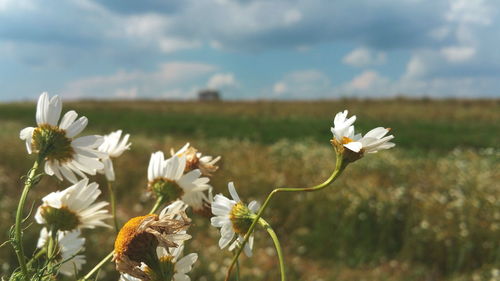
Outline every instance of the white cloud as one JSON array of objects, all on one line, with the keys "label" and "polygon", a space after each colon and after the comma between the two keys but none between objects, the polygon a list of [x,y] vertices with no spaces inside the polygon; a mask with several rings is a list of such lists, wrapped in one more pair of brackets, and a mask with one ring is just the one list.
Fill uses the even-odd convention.
[{"label": "white cloud", "polygon": [[304,98],[302,99],[324,97],[328,95],[332,88],[330,79],[327,75],[320,71],[315,69],[310,69],[306,70],[303,70],[291,72],[285,75],[281,80],[276,82],[269,91],[271,91],[274,96],[279,96],[283,98]]},{"label": "white cloud", "polygon": [[284,15],[284,23],[287,25],[292,25],[297,23],[300,22],[302,18],[302,14],[299,10],[295,9],[291,9],[291,10],[286,11]]},{"label": "white cloud", "polygon": [[137,98],[138,94],[138,88],[136,87],[131,87],[133,88],[123,89],[117,89],[114,94],[114,96],[119,98],[122,99],[133,99]]},{"label": "white cloud", "polygon": [[477,50],[473,47],[457,46],[452,46],[450,47],[446,47],[441,49],[441,52],[444,57],[450,62],[454,63],[459,62],[463,62],[472,59],[475,55]]},{"label": "white cloud", "polygon": [[235,78],[233,73],[217,73],[212,76],[209,80],[207,84],[207,87],[211,89],[219,89],[223,88],[234,87],[238,85],[238,83],[236,79]]},{"label": "white cloud", "polygon": [[367,48],[361,47],[362,48],[357,48],[352,51],[343,58],[342,61],[345,64],[358,67],[363,67],[382,64],[386,62],[386,54],[383,52],[375,52]]},{"label": "white cloud", "polygon": [[84,78],[69,82],[62,91],[61,95],[69,98],[92,97],[118,97],[125,98],[173,96],[177,97],[186,92],[192,92],[192,90],[183,90],[187,87],[191,87],[192,83],[198,81],[207,75],[215,71],[217,67],[207,64],[191,62],[170,62],[161,64],[156,71],[149,72],[139,71],[120,71],[114,74]]},{"label": "white cloud", "polygon": [[278,82],[274,84],[273,89],[273,93],[277,94],[275,95],[280,95],[285,93],[286,92],[288,87],[287,87],[286,83],[282,82]]},{"label": "white cloud", "polygon": [[360,75],[354,78],[349,84],[353,89],[360,90],[365,90],[370,89],[373,85],[379,78],[378,73],[374,71],[365,71]]}]

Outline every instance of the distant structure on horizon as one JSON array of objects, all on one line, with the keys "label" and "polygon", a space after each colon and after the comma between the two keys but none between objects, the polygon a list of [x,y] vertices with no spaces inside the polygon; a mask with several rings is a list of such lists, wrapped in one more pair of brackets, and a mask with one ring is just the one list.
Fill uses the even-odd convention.
[{"label": "distant structure on horizon", "polygon": [[200,90],[198,93],[198,100],[201,101],[220,101],[221,99],[220,93],[218,90],[208,89],[203,89],[205,90]]}]

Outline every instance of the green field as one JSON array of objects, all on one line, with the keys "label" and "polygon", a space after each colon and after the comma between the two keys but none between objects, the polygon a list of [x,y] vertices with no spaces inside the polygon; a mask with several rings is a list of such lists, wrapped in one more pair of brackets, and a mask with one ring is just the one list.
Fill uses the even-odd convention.
[{"label": "green field", "polygon": [[[211,103],[150,101],[128,102],[105,102],[85,101],[65,104],[63,111],[73,109],[89,118],[88,132],[103,134],[120,128],[131,134],[132,149],[115,162],[119,206],[118,214],[121,221],[145,213],[154,202],[145,195],[147,162],[151,153],[158,150],[169,151],[171,147],[178,148],[188,141],[206,154],[223,156],[221,167],[211,181],[216,193],[226,193],[227,181],[234,181],[242,198],[262,201],[274,187],[302,187],[320,183],[329,176],[335,162],[333,150],[329,144],[332,121],[336,112],[345,109],[358,116],[357,128],[364,132],[375,126],[391,127],[397,148],[368,156],[349,166],[339,180],[325,190],[313,193],[280,194],[265,215],[280,236],[285,253],[289,280],[494,280],[495,269],[500,269],[500,100],[471,101],[391,100],[369,101],[344,100],[310,102],[233,102]],[[5,241],[8,227],[14,222],[14,211],[21,189],[21,177],[31,165],[33,157],[26,154],[24,143],[17,137],[21,128],[35,125],[35,105],[30,103],[0,104],[0,215],[0,240]],[[191,276],[193,280],[221,280],[230,255],[217,249],[218,230],[209,226],[208,219],[194,215],[195,225],[190,229],[194,239],[188,244],[191,251],[199,251],[200,258]],[[242,259],[242,280],[277,280],[279,273],[271,242],[263,230],[256,233],[256,250],[253,259]],[[88,267],[92,266],[111,249],[114,238],[110,230],[85,231]],[[38,206],[41,197],[50,192],[68,186],[46,176],[30,195],[28,205]],[[4,275],[8,274],[17,261],[9,245],[0,248],[0,261]],[[26,233],[26,246],[28,254],[33,250],[40,227],[34,224]],[[102,280],[118,280],[110,264],[101,274]],[[94,180],[105,183],[100,176]],[[108,197],[103,188],[103,200]]]}]

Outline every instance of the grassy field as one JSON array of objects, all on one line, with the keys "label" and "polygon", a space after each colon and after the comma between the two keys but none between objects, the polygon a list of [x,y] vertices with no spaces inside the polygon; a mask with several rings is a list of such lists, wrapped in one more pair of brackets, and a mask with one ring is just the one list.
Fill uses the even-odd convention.
[{"label": "grassy field", "polygon": [[[90,119],[87,132],[103,134],[118,129],[131,133],[132,149],[115,162],[119,206],[118,214],[121,221],[146,212],[154,202],[145,193],[147,164],[151,152],[181,147],[187,140],[206,154],[223,156],[221,167],[211,181],[217,193],[227,194],[227,181],[234,181],[242,198],[261,200],[276,186],[301,187],[322,182],[330,174],[335,162],[333,151],[329,144],[331,123],[335,113],[346,108],[358,116],[357,127],[364,132],[375,126],[392,127],[397,148],[368,156],[349,166],[340,179],[322,192],[279,195],[265,214],[281,238],[285,253],[289,280],[454,280],[500,280],[500,180],[500,101],[456,101],[402,100],[368,101],[343,100],[334,102],[235,102],[213,103],[144,101],[138,102],[100,102],[88,101],[65,104],[65,110],[73,109]],[[19,129],[35,124],[35,105],[30,103],[0,104],[0,219],[0,240],[5,240],[8,227],[14,220],[14,211],[21,188],[20,178],[34,160],[26,154],[23,142],[18,139]],[[200,259],[191,275],[193,280],[220,280],[231,256],[228,252],[220,252],[217,246],[218,232],[205,218],[193,215],[195,224],[191,229],[193,236],[188,249],[200,252]],[[255,256],[251,259],[243,259],[242,280],[276,280],[279,274],[276,255],[265,232],[257,231]],[[85,231],[89,268],[111,249],[114,238],[108,230]],[[68,186],[46,176],[30,195],[28,201],[36,207],[44,194]],[[0,249],[0,261],[3,273],[8,273],[16,263],[13,251],[7,246]],[[40,226],[32,225],[26,235],[28,253],[33,250]],[[111,264],[101,274],[102,280],[118,280]],[[102,177],[95,177],[96,182],[104,183]],[[103,188],[103,200],[108,197]]]}]

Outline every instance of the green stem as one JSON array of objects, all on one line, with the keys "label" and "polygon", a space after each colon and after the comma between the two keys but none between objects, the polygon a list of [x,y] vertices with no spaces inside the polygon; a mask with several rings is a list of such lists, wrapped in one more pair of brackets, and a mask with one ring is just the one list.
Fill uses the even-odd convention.
[{"label": "green stem", "polygon": [[239,262],[240,261],[236,260],[236,281],[240,281],[240,269]]},{"label": "green stem", "polygon": [[50,233],[47,250],[47,257],[50,262],[51,260],[55,255],[57,247],[56,248],[57,238],[57,229],[56,231],[53,227],[50,231]]},{"label": "green stem", "polygon": [[29,170],[28,175],[25,181],[24,187],[18,205],[16,214],[15,227],[14,239],[13,243],[16,254],[23,276],[24,280],[28,281],[29,279],[27,266],[22,240],[22,229],[23,211],[28,194],[30,190],[36,182],[35,180],[36,174],[40,165],[43,159],[40,155],[37,160],[34,162],[33,167]]},{"label": "green stem", "polygon": [[104,265],[111,259],[113,255],[113,251],[110,253],[104,258],[90,271],[83,277],[82,281],[88,280]]},{"label": "green stem", "polygon": [[41,249],[31,258],[31,260],[26,264],[29,266],[35,261],[41,257],[46,253],[46,249],[45,247]]},{"label": "green stem", "polygon": [[155,204],[149,213],[150,214],[151,214],[155,213],[158,209],[163,203],[164,200],[163,199],[164,197],[163,196],[159,196],[156,201]]},{"label": "green stem", "polygon": [[259,220],[259,224],[264,227],[272,239],[276,249],[279,261],[280,271],[281,277],[281,281],[286,281],[286,277],[284,259],[281,246],[278,238],[276,234],[272,228],[269,223],[267,223],[264,219],[260,218]]},{"label": "green stem", "polygon": [[116,204],[115,193],[111,181],[107,181],[108,190],[110,198],[111,210],[114,222],[115,230],[118,233],[120,229],[118,220],[116,214]]},{"label": "green stem", "polygon": [[347,163],[344,164],[342,154],[337,153],[336,158],[336,165],[335,169],[331,175],[327,180],[320,184],[314,186],[302,188],[277,188],[272,191],[267,197],[263,204],[257,213],[243,240],[234,257],[227,271],[225,281],[229,281],[229,278],[232,270],[237,260],[254,229],[257,223],[261,217],[263,213],[269,204],[270,201],[274,195],[280,192],[293,192],[308,191],[308,192],[321,190],[331,184],[341,173],[344,169],[346,167]]}]

